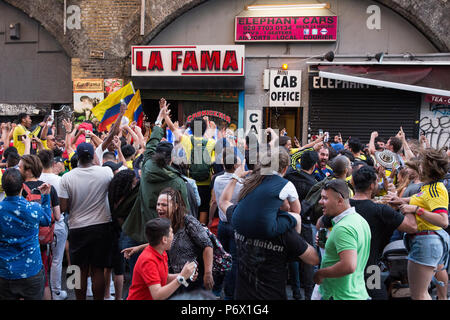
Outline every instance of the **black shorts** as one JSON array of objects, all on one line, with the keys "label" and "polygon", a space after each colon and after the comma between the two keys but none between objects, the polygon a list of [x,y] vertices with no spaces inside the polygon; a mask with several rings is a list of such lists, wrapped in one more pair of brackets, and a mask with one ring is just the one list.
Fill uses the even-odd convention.
[{"label": "black shorts", "polygon": [[201,200],[201,204],[199,208],[199,212],[207,212],[209,213],[210,204],[211,196],[211,189],[209,185],[206,185],[202,186],[197,186],[198,188],[199,195]]},{"label": "black shorts", "polygon": [[125,259],[122,253],[121,252],[119,244],[120,234],[121,236],[121,230],[120,226],[115,225],[113,228],[114,228],[113,235],[112,247],[111,260],[111,265],[110,267],[112,268],[115,275],[122,275],[124,274],[125,264]]},{"label": "black shorts", "polygon": [[112,226],[111,223],[101,224],[69,230],[68,240],[69,242],[69,252],[72,265],[85,266],[90,265],[90,266],[102,268],[106,268],[111,266],[111,259],[113,240]]}]

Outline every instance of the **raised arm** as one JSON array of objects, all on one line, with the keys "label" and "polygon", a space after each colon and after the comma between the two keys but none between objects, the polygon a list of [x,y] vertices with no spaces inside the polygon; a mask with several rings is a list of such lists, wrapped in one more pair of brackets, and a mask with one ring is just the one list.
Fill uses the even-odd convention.
[{"label": "raised arm", "polygon": [[72,142],[72,123],[68,118],[67,120],[63,119],[62,122],[66,132],[65,139],[65,147],[67,151],[68,154],[71,154],[74,150],[74,148]]},{"label": "raised arm", "polygon": [[400,129],[400,130],[397,135],[402,141],[403,146],[406,160],[410,160],[411,158],[415,157],[414,153],[411,150],[408,143],[407,142],[404,131],[403,130],[401,126]]},{"label": "raised arm", "polygon": [[118,153],[118,157],[119,161],[121,161],[123,165],[126,165],[126,160],[121,150],[121,142],[118,136],[115,136],[112,142],[114,146]]},{"label": "raised arm", "polygon": [[[170,117],[170,110],[167,110],[166,114],[164,116],[164,120],[168,127],[172,132],[175,138],[176,143],[177,142],[181,140],[182,134],[182,133],[179,128],[177,128],[171,120]],[[160,101],[160,108],[167,107],[167,109],[169,105],[163,97]]]},{"label": "raised arm", "polygon": [[370,140],[369,143],[369,153],[373,155],[375,154],[376,150],[375,142],[375,138],[378,137],[378,133],[377,131],[373,131],[371,134]]},{"label": "raised arm", "polygon": [[153,155],[156,149],[157,144],[159,143],[164,135],[164,130],[160,127],[162,126],[162,122],[166,113],[166,107],[163,107],[160,111],[157,118],[151,134],[151,136],[149,140],[146,145],[146,149],[144,153],[144,162]]},{"label": "raised arm", "polygon": [[120,126],[122,118],[127,109],[127,104],[123,102],[120,107],[120,112],[116,120],[112,126],[107,136],[103,142],[102,143],[102,151],[104,151],[113,140],[114,136],[118,135],[120,130]]}]

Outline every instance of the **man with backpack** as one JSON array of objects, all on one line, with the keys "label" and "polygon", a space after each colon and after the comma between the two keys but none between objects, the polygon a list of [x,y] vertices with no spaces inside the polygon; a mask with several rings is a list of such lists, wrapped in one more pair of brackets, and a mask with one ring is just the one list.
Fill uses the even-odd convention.
[{"label": "man with backpack", "polygon": [[17,299],[34,300],[43,299],[45,278],[39,247],[40,247],[38,238],[39,226],[49,226],[51,222],[50,191],[52,187],[48,184],[42,184],[37,189],[41,195],[41,204],[31,203],[25,200],[21,195],[24,181],[19,170],[12,168],[6,171],[2,177],[2,185],[6,195],[5,201],[0,202],[0,210],[2,214],[2,223],[0,223],[0,300],[13,300]]},{"label": "man with backpack", "polygon": [[[189,177],[196,181],[201,200],[201,203],[199,207],[199,216],[198,220],[203,224],[207,225],[209,218],[209,205],[211,198],[211,189],[210,187],[212,174],[211,172],[212,164],[214,161],[214,156],[215,140],[210,138],[204,138],[205,134],[208,128],[208,120],[197,118],[190,122],[189,126],[193,134],[192,136],[184,135],[179,129],[175,127],[170,118],[169,112],[168,111],[164,118],[169,128],[173,133],[175,137],[175,143],[179,142],[185,150],[189,166]],[[160,107],[163,106],[168,107],[164,98],[160,102]]]},{"label": "man with backpack", "polygon": [[[52,217],[50,226],[41,227],[39,231],[39,241],[42,261],[44,265],[45,275],[45,283],[44,300],[51,300],[51,292],[49,286],[49,275],[51,267],[52,253],[51,246],[54,237],[55,221],[59,221],[61,216],[58,195],[56,190],[52,185],[50,195],[51,201]],[[38,188],[45,183],[39,179],[44,168],[40,159],[37,155],[23,155],[19,163],[19,169],[24,180],[22,195],[27,201],[41,203],[41,193]]]}]

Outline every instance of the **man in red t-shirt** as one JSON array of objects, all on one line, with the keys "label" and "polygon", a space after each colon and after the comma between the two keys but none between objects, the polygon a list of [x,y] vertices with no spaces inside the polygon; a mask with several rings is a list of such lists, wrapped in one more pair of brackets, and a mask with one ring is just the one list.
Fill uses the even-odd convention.
[{"label": "man in red t-shirt", "polygon": [[[163,218],[156,218],[147,222],[145,231],[149,244],[140,255],[134,269],[132,281],[127,300],[164,300],[168,298],[178,289],[181,284],[187,286],[188,284],[186,280],[195,272],[195,262],[186,263],[179,274],[168,274],[168,259],[166,251],[170,249],[173,239],[173,232],[170,224],[170,220]],[[195,273],[193,280],[197,277],[197,273]]]}]

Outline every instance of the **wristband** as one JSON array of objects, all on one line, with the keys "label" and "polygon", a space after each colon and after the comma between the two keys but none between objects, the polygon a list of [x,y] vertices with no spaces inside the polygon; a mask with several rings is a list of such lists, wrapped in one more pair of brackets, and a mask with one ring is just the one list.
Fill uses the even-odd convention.
[{"label": "wristband", "polygon": [[237,175],[233,173],[231,177],[231,178],[236,180],[240,183],[242,184],[243,182],[243,180],[237,176]]},{"label": "wristband", "polygon": [[416,211],[417,216],[422,216],[424,214],[425,210],[422,208],[418,208],[417,213]]}]

